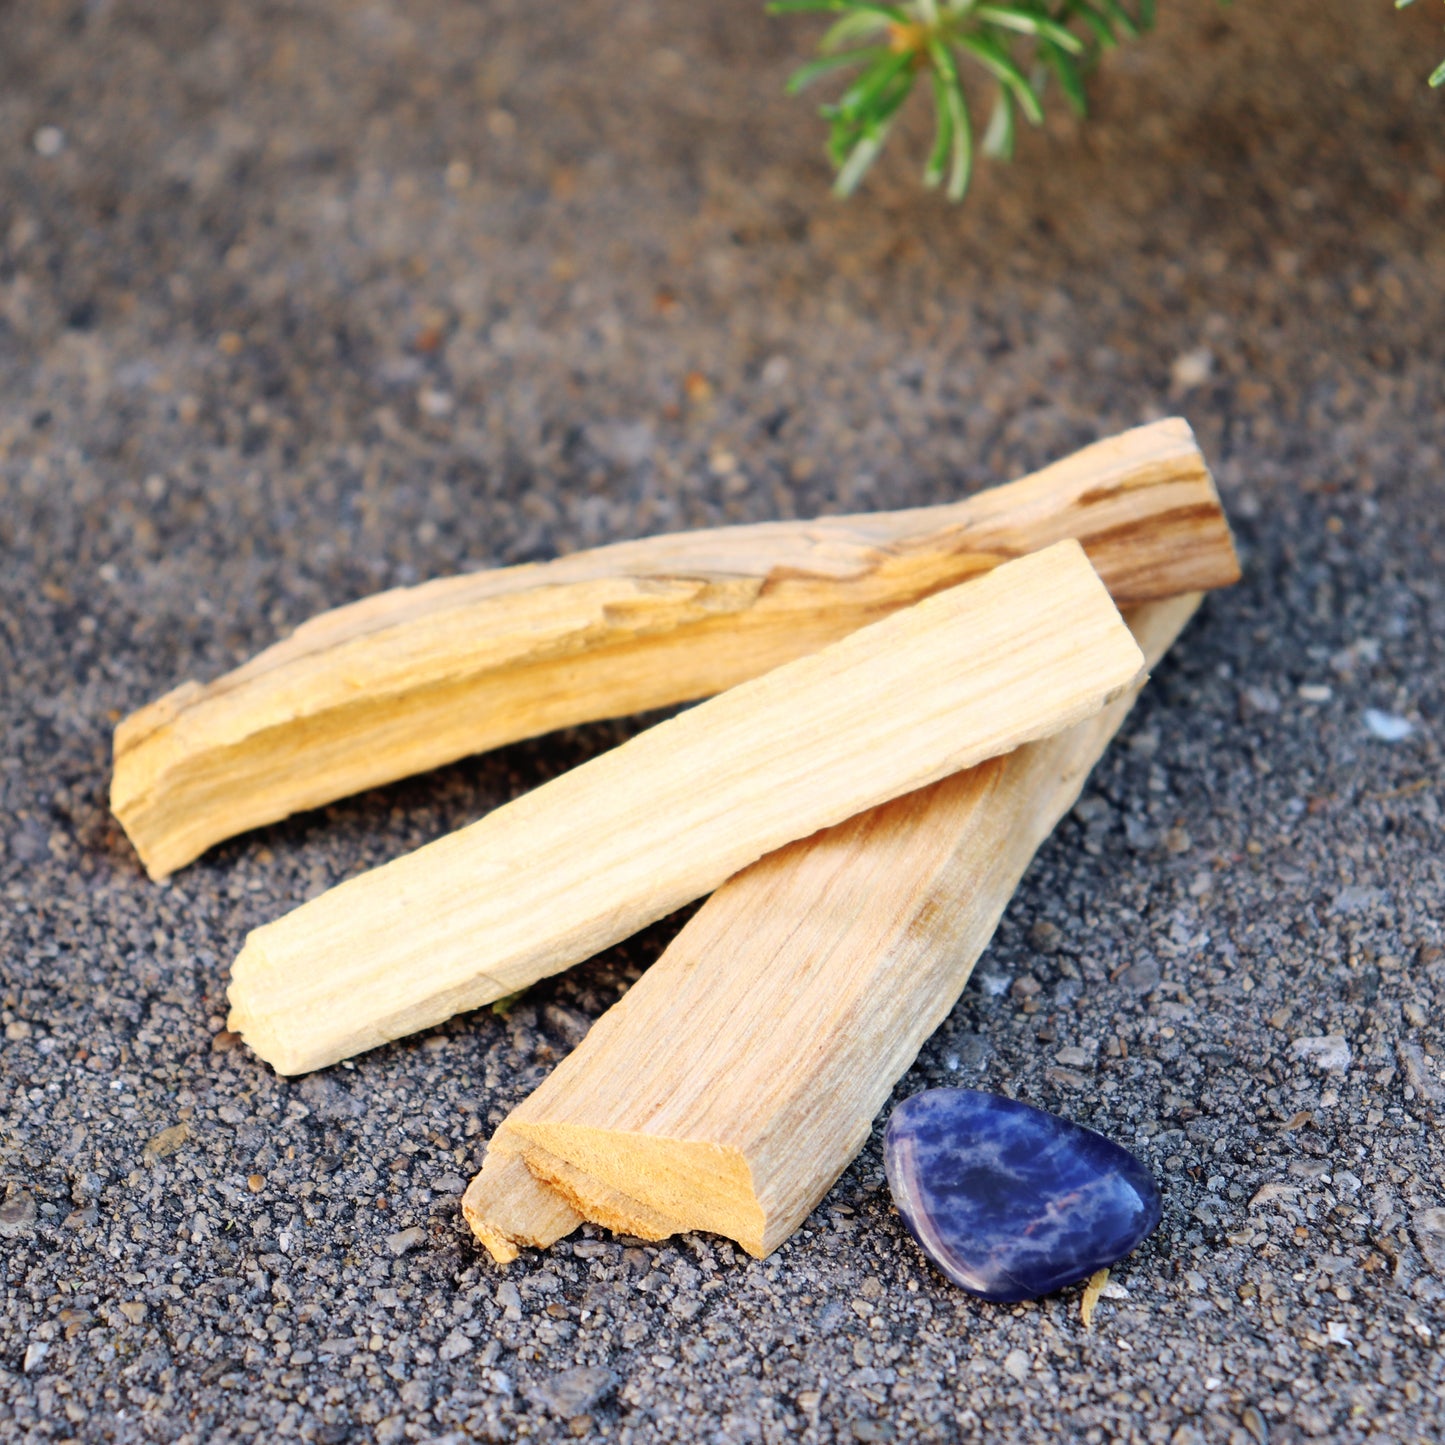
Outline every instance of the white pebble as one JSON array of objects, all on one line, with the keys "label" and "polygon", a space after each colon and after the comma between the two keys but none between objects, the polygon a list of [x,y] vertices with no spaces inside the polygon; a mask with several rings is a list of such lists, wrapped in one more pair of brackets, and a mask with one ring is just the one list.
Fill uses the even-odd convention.
[{"label": "white pebble", "polygon": [[438,1352],[441,1359],[445,1361],[450,1361],[470,1352],[473,1348],[473,1341],[459,1332],[453,1330],[440,1345]]},{"label": "white pebble", "polygon": [[1406,718],[1374,709],[1366,709],[1364,713],[1364,721],[1371,734],[1380,740],[1393,743],[1409,737],[1414,731],[1414,725]]},{"label": "white pebble", "polygon": [[1171,367],[1171,380],[1173,389],[1178,393],[1201,385],[1209,379],[1214,369],[1214,355],[1208,348],[1198,348],[1177,356]]},{"label": "white pebble", "polygon": [[1306,702],[1315,703],[1324,703],[1330,701],[1333,695],[1331,687],[1323,684],[1303,684],[1297,690],[1300,698]]},{"label": "white pebble", "polygon": [[46,125],[36,131],[33,138],[33,145],[36,153],[45,158],[52,158],[60,154],[65,147],[66,137],[62,129],[53,125]]},{"label": "white pebble", "polygon": [[418,405],[425,415],[431,418],[440,419],[450,415],[455,410],[455,400],[450,394],[433,388],[423,388],[418,395]]},{"label": "white pebble", "polygon": [[1339,1033],[1325,1036],[1302,1037],[1293,1041],[1291,1051],[1296,1057],[1313,1063],[1317,1068],[1329,1072],[1343,1073],[1349,1068],[1352,1057],[1351,1050],[1344,1036]]},{"label": "white pebble", "polygon": [[760,379],[765,388],[774,389],[786,383],[791,373],[791,364],[785,356],[775,355],[768,359],[761,369]]},{"label": "white pebble", "polygon": [[426,1243],[426,1231],[420,1227],[414,1226],[387,1236],[385,1243],[392,1256],[398,1257]]}]

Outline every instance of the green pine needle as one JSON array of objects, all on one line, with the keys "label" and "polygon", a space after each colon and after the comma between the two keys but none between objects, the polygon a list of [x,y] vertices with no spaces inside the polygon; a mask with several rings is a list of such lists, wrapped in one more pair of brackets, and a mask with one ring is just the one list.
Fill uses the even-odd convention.
[{"label": "green pine needle", "polygon": [[[1043,121],[1046,89],[1052,79],[1069,108],[1081,117],[1088,111],[1085,78],[1102,54],[1151,30],[1156,20],[1156,0],[869,0],[769,0],[770,14],[823,14],[834,17],[815,59],[800,67],[787,82],[790,94],[835,73],[856,72],[839,99],[820,108],[829,125],[827,149],[837,171],[835,192],[852,195],[882,152],[896,119],[921,79],[933,105],[934,135],[923,171],[924,183],[957,202],[968,192],[976,147],[993,159],[1012,160],[1019,112],[1035,126]],[[975,145],[970,97],[980,84],[993,90],[991,117],[979,147]],[[1429,77],[1432,88],[1445,86],[1444,63]],[[1396,0],[1399,9],[1415,0]]]},{"label": "green pine needle", "polygon": [[528,986],[495,999],[490,1006],[493,1013],[503,1018],[507,1017],[522,999],[528,991]]}]

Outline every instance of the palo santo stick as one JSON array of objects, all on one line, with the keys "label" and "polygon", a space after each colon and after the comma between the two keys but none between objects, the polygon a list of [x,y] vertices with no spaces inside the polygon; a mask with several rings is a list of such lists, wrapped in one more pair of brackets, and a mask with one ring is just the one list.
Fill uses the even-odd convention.
[{"label": "palo santo stick", "polygon": [[479,1190],[487,1196],[486,1210],[467,1217],[476,1235],[499,1263],[508,1263],[517,1257],[519,1246],[543,1248],[570,1233],[583,1221],[557,1192],[535,1178],[520,1157],[492,1149],[464,1199],[464,1211],[468,1202]]},{"label": "palo santo stick", "polygon": [[555,728],[708,696],[817,649],[898,608],[1066,537],[1079,539],[1119,605],[1235,581],[1228,534],[1208,472],[1186,422],[1172,418],[1100,442],[1026,479],[942,507],[667,535],[576,554],[556,561],[447,579],[376,596],[315,618],[241,668],[204,687],[188,681],[117,728],[111,804],[153,878],[161,878],[224,838],[353,793]]},{"label": "palo santo stick", "polygon": [[1137,678],[1143,657],[1077,542],[1064,542],[929,599],[664,722],[447,837],[333,889],[251,935],[232,969],[230,1026],[282,1074],[316,1069],[507,994],[593,954],[709,891],[767,851],[1090,715]]},{"label": "palo santo stick", "polygon": [[[771,1252],[802,1222],[862,1146],[878,1111],[925,1041],[951,1009],[1035,851],[1068,809],[1134,700],[1132,692],[1077,727],[944,780],[771,854],[718,889],[635,986],[597,1022],[579,1047],[500,1126],[463,1203],[468,1222],[500,1263],[515,1257],[518,1244],[550,1243],[586,1219],[645,1238],[701,1229],[727,1235],[759,1258]],[[1151,665],[1161,657],[1199,603],[1195,595],[1134,609],[1128,619]]]}]

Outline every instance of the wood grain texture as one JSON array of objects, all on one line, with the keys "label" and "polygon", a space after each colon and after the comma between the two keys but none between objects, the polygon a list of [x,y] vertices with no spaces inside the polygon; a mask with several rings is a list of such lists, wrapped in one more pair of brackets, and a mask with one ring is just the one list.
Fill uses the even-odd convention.
[{"label": "wood grain texture", "polygon": [[1090,716],[1137,678],[1143,657],[1080,546],[1071,540],[1007,564],[975,582],[943,592],[682,713],[486,816],[481,821],[330,891],[250,935],[232,970],[230,1028],[283,1074],[313,1070],[515,991],[597,952],[705,893],[780,845]]},{"label": "wood grain texture", "polygon": [[[903,797],[769,855],[716,891],[641,980],[597,1022],[579,1047],[500,1125],[488,1149],[488,1167],[468,1191],[467,1217],[498,1260],[506,1257],[510,1229],[527,1220],[526,1242],[550,1242],[586,1219],[648,1239],[693,1229],[725,1234],[759,1257],[768,1254],[795,1230],[866,1141],[874,1118],[926,1039],[950,1011],[1038,846],[1077,799],[1085,779],[1132,705],[1132,691],[1078,726]],[[1199,603],[1192,595],[1133,609],[1128,619],[1151,665],[1163,655]],[[507,1185],[523,1178],[529,1198],[518,1200]],[[528,1213],[537,1201],[549,1212],[542,1220]]]},{"label": "wood grain texture", "polygon": [[462,1200],[463,1213],[471,1227],[498,1263],[508,1263],[517,1257],[520,1247],[545,1247],[574,1230],[582,1220],[559,1193],[536,1178],[518,1156],[491,1150]]},{"label": "wood grain texture", "polygon": [[1233,582],[1238,574],[1212,481],[1186,422],[1171,418],[1096,444],[1030,477],[942,507],[674,534],[583,552],[548,563],[478,573],[390,591],[316,617],[242,667],[205,686],[190,681],[123,721],[116,730],[111,805],[152,876],[160,879],[226,837],[353,793],[551,729],[709,696],[813,651],[903,606],[1064,538],[1078,538],[1120,605]]}]

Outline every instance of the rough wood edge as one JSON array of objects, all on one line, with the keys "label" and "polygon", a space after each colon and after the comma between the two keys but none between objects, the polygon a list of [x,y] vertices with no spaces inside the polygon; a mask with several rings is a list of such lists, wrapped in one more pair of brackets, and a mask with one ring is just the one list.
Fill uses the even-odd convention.
[{"label": "rough wood edge", "polygon": [[[479,751],[564,726],[704,697],[817,648],[895,609],[1063,537],[1078,537],[1120,604],[1233,582],[1239,572],[1212,480],[1186,423],[1173,417],[1094,444],[1030,477],[939,507],[682,533],[618,544],[550,562],[457,577],[383,593],[314,618],[245,665],[207,685],[186,682],[117,726],[111,805],[153,878],[162,878],[228,836]],[[1167,547],[1150,546],[1150,532],[1169,538]]]},{"label": "rough wood edge", "polygon": [[1143,657],[1077,542],[1063,542],[900,612],[671,719],[433,844],[338,886],[251,934],[232,968],[229,1027],[282,1073],[308,1072],[478,1006],[582,960],[716,887],[735,872],[780,845],[1094,714],[1138,676]]},{"label": "rough wood edge", "polygon": [[[529,1118],[547,1118],[546,1096],[558,1093],[555,1081],[567,1074],[567,1062],[497,1130],[493,1145],[526,1162],[529,1177],[521,1195],[565,1202],[575,1215],[616,1231],[656,1239],[697,1226],[697,1221],[660,1210],[643,1172],[634,1169],[626,1192],[559,1156],[544,1144],[566,1137],[529,1123]],[[1127,617],[1151,667],[1165,654],[1202,601],[1196,593],[1133,609]],[[849,1152],[820,1173],[815,1188],[803,1207],[768,1230],[745,1228],[728,1233],[757,1257],[765,1256],[787,1237],[826,1193],[866,1137],[866,1124]],[[1099,733],[1097,745],[1086,749],[1086,765],[1075,769],[1071,791],[1057,811],[1061,815],[1080,791],[1093,765],[1126,718],[1133,701],[1133,693],[1075,731]],[[1050,750],[1065,756],[1079,741],[1063,735],[1031,746],[1034,753]],[[980,949],[959,963],[956,996],[966,982]],[[543,1245],[550,1243],[544,1221],[534,1218],[529,1225],[529,1237]],[[741,1040],[732,1063],[735,1073],[746,1075],[747,1040]],[[669,956],[666,952],[643,979],[656,974],[655,984],[665,981]],[[527,1203],[505,1198],[505,1190],[495,1207],[527,1210]],[[572,1060],[598,1044],[596,1033],[581,1043]],[[953,1005],[951,998],[940,1001],[939,1018]],[[914,1052],[932,1030],[936,1019],[914,1043]],[[815,840],[809,840],[786,851],[796,854]],[[697,918],[715,905],[710,899]],[[982,766],[997,770],[999,761]],[[614,1142],[630,1145],[632,1138]]]}]

